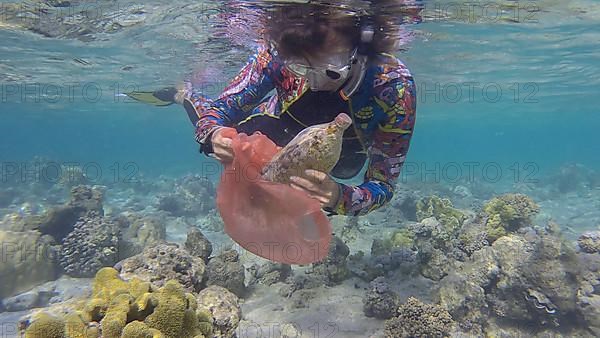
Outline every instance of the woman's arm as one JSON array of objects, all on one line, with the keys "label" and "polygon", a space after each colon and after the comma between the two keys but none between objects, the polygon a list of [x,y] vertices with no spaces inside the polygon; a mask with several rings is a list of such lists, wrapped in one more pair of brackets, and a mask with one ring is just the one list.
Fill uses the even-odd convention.
[{"label": "woman's arm", "polygon": [[199,94],[191,93],[187,100],[192,104],[199,117],[196,127],[196,141],[202,145],[203,152],[208,148],[203,146],[209,143],[213,132],[222,127],[233,127],[247,116],[274,87],[273,72],[271,65],[272,56],[267,48],[263,46],[253,55],[249,59],[247,63],[216,100],[210,100]]},{"label": "woman's arm", "polygon": [[372,142],[369,148],[369,164],[364,183],[358,186],[341,185],[341,193],[337,205],[332,209],[336,214],[351,215],[364,215],[382,206],[392,199],[394,191],[394,187],[398,178],[408,150],[414,127],[416,115],[416,90],[413,78],[409,75],[403,75],[375,88],[375,100],[387,115],[387,120],[380,124],[374,133]]}]

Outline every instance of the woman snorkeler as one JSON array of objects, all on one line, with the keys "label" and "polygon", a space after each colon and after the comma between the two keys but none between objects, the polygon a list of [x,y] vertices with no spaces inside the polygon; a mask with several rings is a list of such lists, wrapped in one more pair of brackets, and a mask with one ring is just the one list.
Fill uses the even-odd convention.
[{"label": "woman snorkeler", "polygon": [[[306,127],[331,121],[342,111],[353,118],[353,127],[345,131],[340,160],[330,174],[311,169],[292,179],[292,186],[303,190],[320,201],[324,210],[332,214],[351,215],[364,215],[386,204],[393,196],[394,188],[407,154],[416,118],[416,89],[412,75],[404,64],[390,53],[397,49],[396,35],[389,33],[394,29],[387,19],[376,15],[350,15],[341,8],[319,5],[296,4],[276,7],[270,16],[265,29],[265,41],[218,98],[213,100],[207,98],[192,88],[178,91],[172,88],[154,92],[154,96],[166,102],[177,102],[183,104],[196,129],[195,135],[203,153],[225,163],[232,160],[231,140],[221,134],[222,127],[233,127],[239,132],[251,134],[259,130],[279,146],[284,146]],[[358,176],[367,161],[368,165],[362,185],[352,186],[338,182],[333,178],[346,179]],[[274,95],[268,95],[274,89]]]}]

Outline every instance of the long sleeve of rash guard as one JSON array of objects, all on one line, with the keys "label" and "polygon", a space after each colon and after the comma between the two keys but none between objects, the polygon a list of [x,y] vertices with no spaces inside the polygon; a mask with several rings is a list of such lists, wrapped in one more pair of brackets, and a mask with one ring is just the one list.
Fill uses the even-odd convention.
[{"label": "long sleeve of rash guard", "polygon": [[261,47],[258,52],[251,56],[246,64],[216,100],[211,100],[199,95],[192,94],[190,100],[198,113],[199,119],[196,125],[195,137],[197,142],[201,144],[205,144],[213,131],[223,126],[229,127],[234,125],[245,119],[260,102],[274,87],[272,76],[273,71],[270,67],[272,57],[269,51],[265,47]]},{"label": "long sleeve of rash guard", "polygon": [[383,110],[387,116],[373,133],[372,140],[368,148],[369,158],[369,166],[365,174],[364,183],[358,186],[341,185],[341,196],[333,211],[342,215],[364,215],[386,204],[393,197],[394,187],[406,157],[416,118],[416,91],[413,78],[409,75],[400,76],[385,84],[375,88],[374,100]]}]

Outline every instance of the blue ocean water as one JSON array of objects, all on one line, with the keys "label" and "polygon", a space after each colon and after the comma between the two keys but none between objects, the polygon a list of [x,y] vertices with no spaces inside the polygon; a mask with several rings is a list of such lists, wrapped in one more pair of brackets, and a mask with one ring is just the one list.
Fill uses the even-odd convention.
[{"label": "blue ocean water", "polygon": [[[598,169],[600,144],[596,136],[600,121],[596,114],[599,101],[597,93],[600,76],[597,21],[597,2],[562,4],[555,2],[514,3],[522,9],[504,17],[520,16],[517,22],[509,22],[488,14],[458,14],[454,3],[432,2],[425,5],[432,14],[422,24],[414,26],[415,38],[399,56],[410,68],[418,84],[418,120],[408,160],[425,169],[448,164],[476,162],[481,166],[495,162],[507,173],[513,164],[522,167],[533,162],[540,173],[552,171],[566,163],[579,163]],[[18,27],[20,22],[2,29],[2,121],[0,125],[0,147],[3,161],[21,161],[41,156],[64,162],[100,162],[107,171],[110,164],[134,162],[145,175],[176,174],[198,170],[205,159],[198,153],[192,130],[183,110],[177,106],[159,108],[137,104],[114,95],[125,89],[152,89],[178,82],[197,67],[213,70],[214,78],[208,78],[209,90],[218,92],[243,64],[251,49],[218,38],[209,43],[207,37],[175,31],[150,20],[156,18],[166,21],[169,17],[159,15],[148,5],[145,20],[114,34],[98,33],[95,41],[84,42],[74,38],[46,38]],[[533,4],[541,10],[530,13],[525,10]],[[211,31],[207,26],[196,30]],[[206,26],[212,21],[198,22]],[[214,49],[222,47],[220,54]]]}]

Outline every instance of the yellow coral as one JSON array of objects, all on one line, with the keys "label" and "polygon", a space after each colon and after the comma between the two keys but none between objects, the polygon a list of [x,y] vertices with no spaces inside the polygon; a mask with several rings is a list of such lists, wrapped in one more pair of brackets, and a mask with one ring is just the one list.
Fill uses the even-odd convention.
[{"label": "yellow coral", "polygon": [[411,248],[413,245],[413,240],[414,240],[413,236],[410,232],[405,229],[400,229],[402,230],[395,231],[392,236],[391,239],[391,243],[390,243],[392,247],[396,247]]},{"label": "yellow coral", "polygon": [[418,201],[416,206],[417,220],[421,223],[425,218],[434,217],[446,228],[448,232],[453,232],[459,229],[459,228],[467,217],[462,212],[454,208],[452,202],[448,199],[443,199],[435,195],[427,199],[422,199]]},{"label": "yellow coral", "polygon": [[65,328],[66,336],[70,338],[94,338],[98,337],[98,333],[96,328],[88,328],[88,324],[84,317],[81,313],[70,313],[65,316]]},{"label": "yellow coral", "polygon": [[151,291],[151,285],[149,282],[145,282],[137,278],[132,278],[132,279],[128,281],[128,286],[129,292],[133,297],[133,298],[137,299],[141,296]]},{"label": "yellow coral", "polygon": [[121,337],[121,333],[127,323],[127,319],[132,299],[129,294],[120,294],[113,300],[101,322],[103,337],[108,338],[117,338]]},{"label": "yellow coral", "polygon": [[25,338],[65,338],[65,322],[64,320],[50,315],[45,313],[40,313],[34,317],[31,325],[26,329],[25,334]]},{"label": "yellow coral", "polygon": [[84,307],[84,316],[85,320],[89,322],[94,321],[100,321],[104,316],[108,307],[108,301],[104,299],[100,298],[92,298]]},{"label": "yellow coral", "polygon": [[156,293],[156,297],[158,304],[151,315],[148,316],[145,321],[148,326],[156,329],[163,333],[166,338],[191,337],[202,336],[208,332],[212,332],[212,317],[209,317],[210,324],[207,325],[207,319],[206,314],[203,314],[204,323],[201,323],[196,311],[197,306],[195,298],[190,294],[186,294],[182,286],[175,281],[169,281]]},{"label": "yellow coral", "polygon": [[486,224],[486,230],[490,243],[501,237],[507,235],[507,232],[514,231],[531,223],[533,216],[539,211],[539,207],[532,199],[525,195],[521,194],[507,194],[497,197],[495,197],[485,204],[482,211],[488,215],[488,220]]},{"label": "yellow coral", "polygon": [[174,338],[181,337],[182,325],[185,315],[186,308],[188,303],[183,288],[176,281],[169,281],[157,293],[158,306],[155,308],[153,313],[147,317],[145,321],[149,327],[157,329],[163,333],[168,338]]},{"label": "yellow coral", "polygon": [[99,298],[107,300],[113,299],[116,295],[129,292],[129,288],[128,283],[122,280],[119,276],[118,271],[113,268],[106,267],[99,270],[96,274],[93,284],[93,288],[92,292],[93,298]]},{"label": "yellow coral", "polygon": [[122,332],[121,338],[163,338],[164,336],[158,330],[150,328],[144,323],[139,321],[133,321],[126,325]]},{"label": "yellow coral", "polygon": [[196,314],[199,324],[199,329],[202,333],[202,336],[211,337],[213,336],[213,319],[212,315],[209,311],[203,310],[198,310]]},{"label": "yellow coral", "polygon": [[152,288],[150,284],[136,279],[129,281],[122,280],[114,268],[102,268],[97,274],[93,284],[93,296],[85,305],[80,305],[83,311],[69,314],[65,318],[65,320],[42,314],[33,321],[26,331],[26,338],[95,338],[99,336],[98,328],[88,328],[88,323],[92,321],[99,321],[102,328],[102,338],[122,338],[126,337],[143,338],[175,338],[188,337],[203,338],[207,336],[212,336],[212,325],[213,319],[210,313],[197,312],[197,301],[193,295],[185,292],[182,286],[176,281],[169,281],[161,288],[157,290]]},{"label": "yellow coral", "polygon": [[507,235],[507,230],[503,227],[501,217],[499,214],[493,214],[488,220],[486,224],[486,232],[488,240],[491,243],[503,236]]}]

